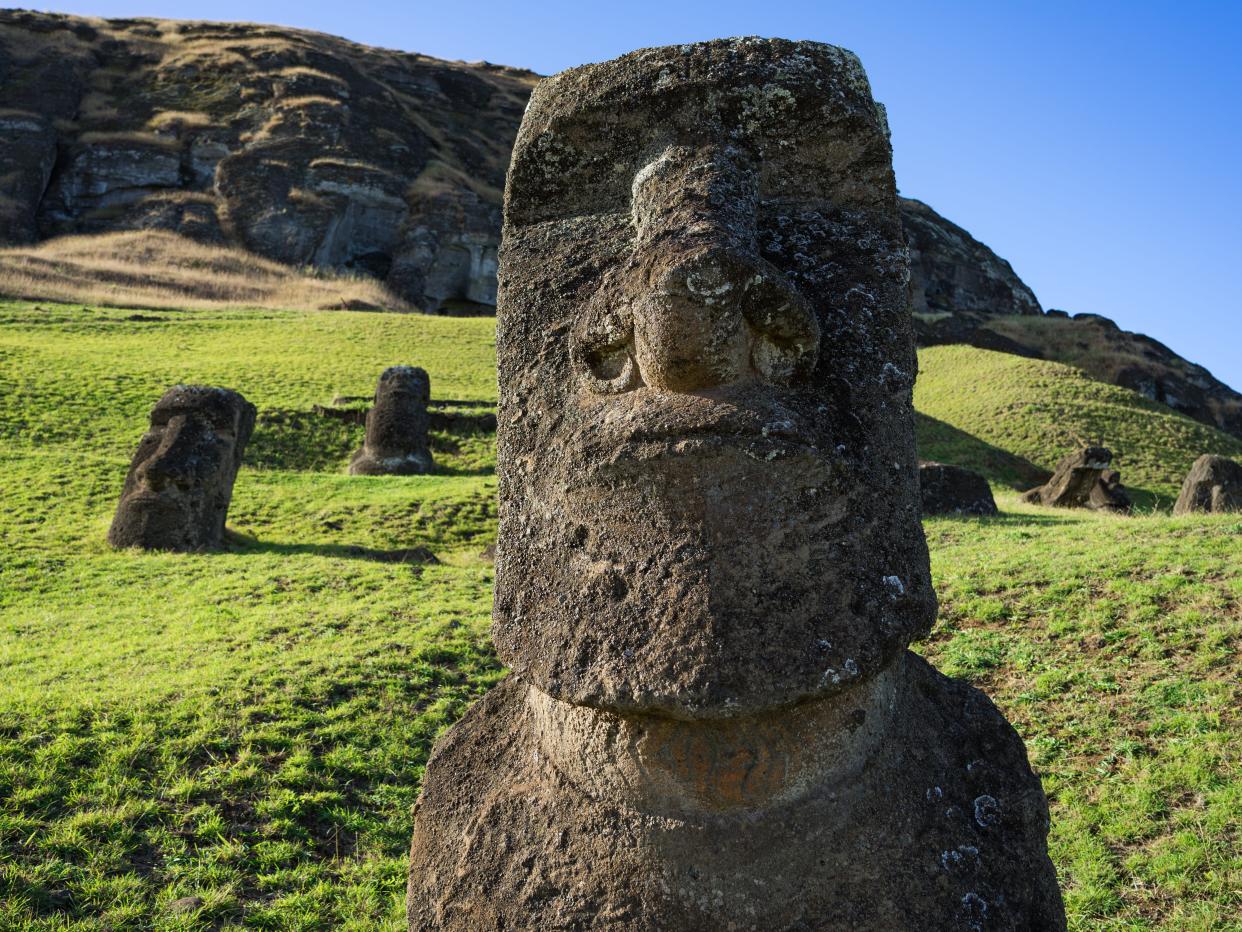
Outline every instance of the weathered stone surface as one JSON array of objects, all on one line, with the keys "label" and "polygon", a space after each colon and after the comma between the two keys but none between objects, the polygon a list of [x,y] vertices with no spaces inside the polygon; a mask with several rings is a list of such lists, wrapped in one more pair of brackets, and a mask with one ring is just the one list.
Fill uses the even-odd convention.
[{"label": "weathered stone surface", "polygon": [[[413,930],[521,929],[686,932],[710,929],[797,932],[924,930],[1063,930],[1062,904],[1043,845],[1048,823],[1046,802],[1018,736],[982,692],[940,675],[915,654],[903,654],[895,663],[883,738],[794,801],[764,811],[748,805],[747,788],[784,767],[789,745],[756,744],[739,723],[740,741],[674,734],[669,744],[634,748],[638,772],[676,780],[692,803],[697,789],[712,795],[700,806],[648,808],[613,793],[632,773],[612,770],[610,784],[575,782],[546,752],[530,697],[534,690],[511,676],[468,712],[434,751],[417,811],[410,869],[409,928]],[[808,733],[777,725],[786,742]],[[844,707],[848,715],[865,712],[859,704]]]},{"label": "weathered stone surface", "polygon": [[[739,42],[637,53],[616,63],[565,72],[540,84],[519,134],[507,192],[498,348],[501,511],[494,636],[502,658],[519,674],[564,701],[683,715],[736,713],[842,691],[825,669],[874,673],[931,623],[935,608],[919,521],[910,397],[915,368],[905,293],[906,268],[885,124],[854,56],[828,47]],[[646,97],[635,84],[650,79],[664,82]]]},{"label": "weathered stone surface", "polygon": [[36,211],[49,182],[56,159],[56,135],[48,120],[37,114],[14,110],[0,111],[0,136],[5,142],[0,148],[0,245],[28,243],[37,240]]},{"label": "weathered stone surface", "polygon": [[231,389],[180,384],[168,390],[152,410],[149,429],[140,442],[129,469],[108,539],[113,546],[163,550],[194,551],[220,547],[234,482],[255,422],[256,408]]},{"label": "weathered stone surface", "polygon": [[853,54],[816,43],[737,39],[643,51],[555,76],[538,86],[518,137],[507,191],[498,314],[500,520],[492,636],[513,674],[443,739],[428,766],[412,843],[408,899],[410,929],[564,929],[1063,929],[1054,872],[1046,855],[1047,807],[1018,737],[981,693],[943,678],[905,648],[934,621],[935,605],[919,509],[911,398],[915,362],[907,307],[906,268],[885,119]]},{"label": "weathered stone surface", "polygon": [[1051,479],[1046,483],[1024,493],[1022,497],[1025,502],[1052,507],[1077,508],[1129,512],[1131,502],[1120,483],[1120,474],[1109,468],[1112,458],[1111,451],[1103,447],[1091,446],[1082,448],[1064,457],[1058,464]]},{"label": "weathered stone surface", "polygon": [[180,180],[180,158],[177,152],[162,145],[155,138],[148,142],[135,141],[122,137],[114,140],[106,138],[80,145],[69,157],[65,169],[58,172],[40,206],[41,222],[55,224],[81,218],[80,230],[87,232],[108,228],[125,207],[132,205],[157,192],[177,188]]},{"label": "weathered stone surface", "polygon": [[1119,472],[1111,469],[1106,469],[1101,474],[1098,480],[1091,490],[1089,497],[1089,507],[1095,510],[1128,514],[1132,508],[1132,503],[1128,494],[1122,485]]},{"label": "weathered stone surface", "polygon": [[1174,508],[1175,515],[1197,512],[1221,513],[1242,511],[1242,464],[1222,456],[1208,454],[1198,457],[1184,481]]},{"label": "weathered stone surface", "polygon": [[430,386],[429,378],[424,369],[408,366],[394,366],[383,371],[377,386],[374,404],[365,417],[366,431],[364,443],[351,460],[349,471],[355,475],[412,475],[432,472],[434,464],[428,441]]},{"label": "weathered stone surface", "polygon": [[918,315],[979,313],[989,315],[1039,315],[1043,311],[1034,293],[1015,273],[1011,265],[965,230],[943,217],[925,203],[909,198],[898,198],[901,215],[911,259],[911,287],[912,309]]},{"label": "weathered stone surface", "polygon": [[996,515],[998,511],[989,484],[983,476],[963,467],[921,460],[919,464],[919,480],[922,510],[923,515],[965,514],[970,515]]}]

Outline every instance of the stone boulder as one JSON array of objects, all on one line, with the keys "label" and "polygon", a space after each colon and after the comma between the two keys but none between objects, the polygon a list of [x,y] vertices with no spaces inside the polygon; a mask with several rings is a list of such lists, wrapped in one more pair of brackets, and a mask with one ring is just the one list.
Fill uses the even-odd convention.
[{"label": "stone boulder", "polygon": [[968,515],[989,516],[999,514],[988,482],[982,475],[963,467],[922,460],[919,464],[919,482],[923,515]]},{"label": "stone boulder", "polygon": [[167,390],[151,412],[149,429],[140,442],[129,469],[107,541],[116,548],[135,547],[151,550],[199,551],[218,548],[222,542],[234,482],[255,423],[256,409],[239,393],[230,389],[192,385],[179,385]]},{"label": "stone boulder", "polygon": [[1242,512],[1242,464],[1222,456],[1206,454],[1196,460],[1184,481],[1173,510],[1175,515],[1199,512],[1215,513]]},{"label": "stone boulder", "polygon": [[414,475],[430,473],[435,467],[428,440],[430,389],[429,377],[424,369],[407,366],[393,366],[383,372],[377,385],[374,404],[365,417],[366,432],[364,443],[351,460],[349,472],[354,475]]},{"label": "stone boulder", "polygon": [[158,192],[177,189],[180,182],[180,154],[158,137],[118,134],[86,139],[73,148],[61,170],[57,172],[40,206],[41,222],[57,224],[81,219],[78,229],[83,232],[95,232],[113,228],[113,218],[123,215],[124,209]]}]

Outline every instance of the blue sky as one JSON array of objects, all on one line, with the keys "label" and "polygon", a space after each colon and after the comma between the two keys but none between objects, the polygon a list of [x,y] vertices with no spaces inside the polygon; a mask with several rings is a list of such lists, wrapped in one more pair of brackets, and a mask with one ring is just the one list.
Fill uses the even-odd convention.
[{"label": "blue sky", "polygon": [[134,15],[265,22],[316,29],[359,41],[454,59],[495,61],[547,73],[643,47],[733,35],[764,35],[825,41],[851,48],[862,57],[877,97],[889,107],[898,181],[903,194],[924,200],[1006,257],[1047,307],[1102,313],[1128,329],[1148,333],[1242,390],[1242,299],[1237,279],[1242,259],[1242,2],[932,2],[779,2],[775,0],[593,4],[586,2],[321,2],[317,0],[133,0],[67,3],[58,11],[107,16]]}]

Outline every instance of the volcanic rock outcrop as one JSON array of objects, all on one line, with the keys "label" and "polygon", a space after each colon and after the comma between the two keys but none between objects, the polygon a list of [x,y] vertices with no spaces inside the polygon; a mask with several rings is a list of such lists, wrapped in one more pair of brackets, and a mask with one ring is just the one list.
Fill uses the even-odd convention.
[{"label": "volcanic rock outcrop", "polygon": [[911,283],[912,311],[922,315],[980,313],[991,315],[1041,315],[1043,310],[1032,290],[1016,275],[1011,265],[988,247],[920,201],[908,198],[898,198],[905,235],[911,258]]},{"label": "volcanic rock outcrop", "polygon": [[395,366],[387,369],[381,375],[376,390],[374,404],[365,416],[366,433],[364,443],[351,460],[349,472],[356,475],[409,475],[430,473],[435,466],[428,442],[430,387],[428,374],[421,367]]},{"label": "volcanic rock outcrop", "polygon": [[916,363],[907,304],[907,269],[885,118],[854,55],[819,43],[737,39],[647,50],[562,73],[538,85],[520,131],[507,188],[498,316],[500,517],[492,636],[512,674],[440,741],[428,765],[413,832],[407,904],[410,930],[524,929],[721,930],[1063,929],[1065,918],[1047,851],[1048,808],[1020,739],[983,693],[944,677],[906,648],[933,624],[936,609],[920,518],[911,396]]},{"label": "volcanic rock outcrop", "polygon": [[0,246],[65,234],[160,228],[208,242],[227,242],[290,265],[354,271],[377,277],[407,301],[430,311],[449,299],[493,303],[500,222],[500,190],[513,138],[534,76],[529,72],[481,63],[470,65],[359,45],[317,33],[254,25],[145,19],[101,20],[10,10],[0,12],[0,228]]},{"label": "volcanic rock outcrop", "polygon": [[256,409],[241,394],[230,389],[195,385],[178,385],[165,392],[151,412],[149,429],[140,442],[129,469],[115,516],[108,534],[108,542],[115,547],[186,551],[213,549],[221,546],[234,482],[255,423]]},{"label": "volcanic rock outcrop", "polygon": [[919,464],[919,482],[922,511],[923,515],[941,515],[958,514],[988,516],[997,514],[998,510],[988,482],[982,475],[963,467],[922,460]]},{"label": "volcanic rock outcrop", "polygon": [[1052,507],[1075,508],[1129,512],[1131,502],[1120,483],[1120,474],[1109,468],[1113,454],[1106,447],[1086,446],[1064,457],[1057,465],[1051,478],[1044,484],[1029,490],[1021,496],[1024,502]]},{"label": "volcanic rock outcrop", "polygon": [[1219,513],[1230,512],[1242,512],[1242,464],[1222,456],[1214,455],[1203,455],[1196,460],[1184,481],[1173,510],[1175,515],[1197,512]]}]

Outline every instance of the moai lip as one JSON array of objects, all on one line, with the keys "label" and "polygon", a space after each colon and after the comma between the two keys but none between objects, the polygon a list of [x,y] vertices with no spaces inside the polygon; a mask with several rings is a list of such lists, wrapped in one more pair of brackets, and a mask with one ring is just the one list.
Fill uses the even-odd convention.
[{"label": "moai lip", "polygon": [[132,460],[107,540],[115,547],[189,551],[217,548],[221,545],[234,482],[255,423],[256,409],[239,393],[230,389],[192,385],[178,385],[168,390],[151,410],[150,425]]},{"label": "moai lip", "polygon": [[430,389],[429,377],[424,369],[408,366],[395,366],[384,370],[376,387],[374,406],[367,412],[365,442],[351,460],[349,472],[356,475],[409,475],[430,473],[435,467],[428,441]]},{"label": "moai lip", "polygon": [[852,53],[816,43],[736,40],[650,50],[557,75],[538,85],[518,135],[507,191],[498,318],[500,527],[493,634],[500,653],[513,670],[558,700],[604,708],[703,718],[742,715],[836,692],[875,674],[930,625],[936,611],[919,517],[911,397],[916,364],[906,301],[907,261],[897,207],[885,115]]}]

